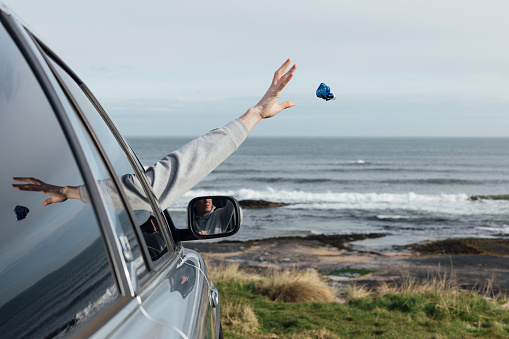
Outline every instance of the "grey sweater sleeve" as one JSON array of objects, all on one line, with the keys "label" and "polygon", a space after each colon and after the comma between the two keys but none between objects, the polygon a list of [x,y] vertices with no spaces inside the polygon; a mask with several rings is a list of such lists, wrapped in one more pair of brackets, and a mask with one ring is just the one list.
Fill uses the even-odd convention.
[{"label": "grey sweater sleeve", "polygon": [[[223,127],[212,131],[198,138],[191,141],[177,150],[169,154],[145,171],[146,178],[158,200],[162,209],[166,209],[181,196],[194,186],[225,160],[229,156],[248,138],[249,131],[240,119],[236,119]],[[137,210],[150,208],[145,199],[141,197],[139,193],[142,188],[136,176],[131,173],[120,177],[120,182],[133,209]],[[111,204],[118,208],[121,204],[116,194],[112,194],[115,190],[111,180],[99,181],[99,186],[104,193],[111,198]],[[88,202],[88,198],[84,189],[80,186],[79,190],[82,201]]]},{"label": "grey sweater sleeve", "polygon": [[181,196],[194,186],[225,160],[229,156],[236,151],[239,146],[247,139],[249,133],[245,125],[240,119],[236,119],[222,128],[213,130],[206,134],[188,143],[176,151],[169,154],[153,166],[146,170],[146,177],[160,203],[162,209],[166,209]]}]

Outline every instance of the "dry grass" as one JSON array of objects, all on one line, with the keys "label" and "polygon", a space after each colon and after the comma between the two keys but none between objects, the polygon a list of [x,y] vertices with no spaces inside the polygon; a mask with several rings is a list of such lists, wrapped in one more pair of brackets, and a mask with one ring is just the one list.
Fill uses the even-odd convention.
[{"label": "dry grass", "polygon": [[424,280],[420,281],[415,277],[408,274],[402,274],[403,278],[401,284],[391,283],[393,284],[385,283],[381,284],[378,294],[382,296],[388,293],[394,294],[399,293],[414,294],[437,293],[457,294],[461,292],[460,286],[457,282],[457,279],[453,272],[443,271],[439,265],[435,270],[428,273],[428,277]]},{"label": "dry grass", "polygon": [[468,296],[477,294],[485,298],[487,302],[500,305],[502,309],[509,309],[509,303],[506,294],[497,293],[493,290],[492,281],[490,281],[482,288],[474,287],[469,290],[463,290],[457,282],[457,278],[452,270],[448,271],[443,271],[439,265],[435,270],[429,273],[427,279],[421,280],[407,274],[402,274],[403,278],[399,283],[383,283],[377,287],[376,292],[369,289],[364,285],[349,284],[343,287],[340,292],[341,297],[348,301],[356,301],[366,298],[379,298],[388,295],[393,295],[408,296],[408,300],[413,296],[428,296],[427,303],[434,303],[435,313],[443,313],[448,314],[452,312],[462,312],[469,315],[477,306],[476,301]]},{"label": "dry grass", "polygon": [[458,282],[456,276],[451,267],[450,271],[445,271],[439,266],[433,271],[429,272],[427,279],[420,281],[414,277],[407,274],[402,274],[402,283],[398,284],[389,284],[385,283],[380,286],[378,294],[382,296],[387,293],[395,294],[396,293],[419,294],[434,293],[439,294],[444,293],[450,296],[456,296],[463,292],[469,292],[478,294],[493,302],[503,301],[507,300],[507,295],[500,293],[501,292],[496,293],[493,288],[493,281],[489,280],[487,284],[482,287],[474,286],[468,291],[465,291]]},{"label": "dry grass", "polygon": [[286,269],[282,271],[271,270],[264,279],[255,284],[255,292],[267,296],[274,301],[295,302],[331,302],[336,300],[336,290],[327,284],[319,273],[315,270],[298,271],[298,269]]},{"label": "dry grass", "polygon": [[287,269],[280,271],[274,269],[270,270],[263,276],[255,273],[244,271],[239,268],[239,264],[233,263],[227,264],[223,263],[219,264],[213,264],[206,262],[209,269],[209,276],[212,281],[234,282],[242,285],[246,283],[254,282],[255,290],[256,293],[267,296],[274,301],[295,302],[331,302],[336,300],[336,291],[334,287],[328,285],[320,274],[315,270],[310,270],[300,271],[297,269]]},{"label": "dry grass", "polygon": [[341,338],[337,335],[325,328],[314,330],[303,330],[298,333],[296,333],[289,335],[279,336],[273,333],[268,334],[258,337],[265,339],[280,339],[284,338],[295,339],[339,339]]},{"label": "dry grass", "polygon": [[373,292],[364,285],[348,284],[347,284],[342,287],[340,291],[346,301],[355,301],[360,299],[369,297],[371,296]]},{"label": "dry grass", "polygon": [[460,286],[457,282],[457,278],[452,269],[449,271],[444,271],[440,265],[435,269],[427,274],[429,275],[425,280],[419,281],[414,277],[407,274],[403,274],[403,282],[398,286],[393,287],[392,290],[389,288],[390,293],[410,293],[414,294],[435,293],[440,293],[457,294],[461,292]]},{"label": "dry grass", "polygon": [[297,333],[291,336],[292,339],[339,339],[340,337],[332,333],[328,330],[326,328],[322,328],[318,330],[305,330],[300,333]]},{"label": "dry grass", "polygon": [[238,263],[231,263],[227,264],[223,262],[219,264],[213,264],[207,260],[205,260],[206,264],[208,268],[209,278],[213,281],[221,281],[229,283],[234,282],[238,283],[242,285],[247,282],[257,281],[263,279],[260,275],[246,271],[240,270]]},{"label": "dry grass", "polygon": [[252,334],[256,332],[259,327],[259,323],[257,318],[255,314],[249,305],[242,305],[239,303],[224,302],[221,306],[221,311],[222,321],[224,325],[233,327],[236,331],[242,334]]}]

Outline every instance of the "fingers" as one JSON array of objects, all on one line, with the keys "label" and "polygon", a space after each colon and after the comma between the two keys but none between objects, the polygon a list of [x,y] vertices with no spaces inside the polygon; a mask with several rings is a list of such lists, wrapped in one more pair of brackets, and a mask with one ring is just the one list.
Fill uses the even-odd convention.
[{"label": "fingers", "polygon": [[21,181],[28,182],[32,184],[39,184],[43,183],[39,180],[35,178],[31,177],[13,177],[12,179],[15,181]]},{"label": "fingers", "polygon": [[287,59],[279,69],[277,70],[276,71],[273,78],[273,83],[271,84],[275,85],[279,80],[285,72],[288,66],[290,65],[291,61],[290,59]]},{"label": "fingers", "polygon": [[285,102],[281,104],[280,103],[281,110],[282,110],[295,106],[295,102],[291,101],[287,101]]},{"label": "fingers", "polygon": [[11,186],[14,188],[16,188],[22,191],[41,191],[41,187],[39,185],[31,184],[12,184]]},{"label": "fingers", "polygon": [[45,185],[46,184],[42,181],[38,179],[31,177],[13,177],[12,179],[15,181],[22,181],[26,183],[22,184],[12,184],[11,186],[20,190],[27,191],[41,191],[42,189],[41,187]]},{"label": "fingers", "polygon": [[292,78],[297,67],[295,64],[294,64],[287,73],[285,73],[281,78],[279,82],[278,80],[277,86],[280,91],[285,87]]}]

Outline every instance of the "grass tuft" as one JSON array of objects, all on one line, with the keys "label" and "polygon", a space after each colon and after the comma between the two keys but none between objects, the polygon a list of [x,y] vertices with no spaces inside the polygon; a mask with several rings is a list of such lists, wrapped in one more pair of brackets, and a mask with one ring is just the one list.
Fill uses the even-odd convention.
[{"label": "grass tuft", "polygon": [[221,305],[221,311],[222,321],[223,325],[233,329],[236,332],[246,335],[255,333],[259,327],[259,323],[257,318],[251,307],[248,305],[243,305],[238,302],[226,302]]},{"label": "grass tuft", "polygon": [[253,273],[241,270],[238,263],[231,263],[227,264],[223,262],[219,264],[212,264],[205,259],[206,265],[209,269],[209,277],[213,282],[218,281],[225,283],[236,283],[241,285],[241,286],[248,282],[256,281],[263,279],[260,275]]},{"label": "grass tuft", "polygon": [[[299,333],[296,333],[292,335],[291,336],[292,339],[339,339],[340,337],[332,333],[327,329],[325,328],[320,328],[322,329],[310,330],[305,330]],[[276,338],[280,338],[278,337],[273,337]]]},{"label": "grass tuft", "polygon": [[327,284],[319,273],[315,270],[300,271],[296,269],[286,269],[282,271],[271,270],[266,278],[259,282],[255,283],[255,293],[267,296],[273,301],[294,302],[333,302],[336,298],[336,294],[335,289]]},{"label": "grass tuft", "polygon": [[373,292],[364,285],[350,284],[346,284],[346,285],[342,287],[340,291],[343,295],[345,300],[349,302],[352,301],[356,301],[361,299],[370,297],[372,293]]}]

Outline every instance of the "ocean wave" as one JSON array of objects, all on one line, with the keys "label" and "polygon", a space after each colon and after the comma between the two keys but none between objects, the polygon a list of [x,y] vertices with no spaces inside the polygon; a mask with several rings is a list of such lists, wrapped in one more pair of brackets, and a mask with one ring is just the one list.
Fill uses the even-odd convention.
[{"label": "ocean wave", "polygon": [[[358,172],[367,173],[407,173],[411,174],[416,173],[424,173],[428,174],[432,173],[449,174],[465,173],[466,171],[463,169],[440,169],[434,168],[434,169],[411,167],[397,167],[385,166],[381,167],[373,166],[367,166],[357,167],[353,168],[349,166],[343,167],[338,167],[318,169],[315,171],[326,173],[330,172],[335,173],[354,173]],[[468,173],[486,173],[486,170],[473,170],[469,169]]]},{"label": "ocean wave", "polygon": [[97,300],[92,304],[89,304],[86,308],[76,314],[75,318],[78,322],[82,322],[89,318],[91,318],[98,310],[102,309],[104,305],[108,305],[112,303],[118,296],[116,289],[113,285],[110,288],[106,289],[105,293]]},{"label": "ocean wave", "polygon": [[[506,214],[507,202],[501,201],[471,201],[469,195],[464,193],[456,194],[420,194],[411,192],[405,193],[367,193],[345,192],[315,192],[278,190],[268,187],[262,190],[245,189],[235,190],[192,190],[186,193],[172,208],[181,208],[187,206],[187,201],[196,196],[215,195],[225,195],[232,196],[239,200],[264,200],[289,204],[289,206],[281,208],[295,209],[334,210],[340,209],[363,210],[395,210],[414,211],[408,215],[421,212],[436,212],[454,214]],[[380,213],[381,217],[390,215],[386,213]],[[398,213],[399,217],[405,217],[405,214]]]},{"label": "ocean wave", "polygon": [[255,182],[274,183],[281,183],[288,182],[297,184],[314,183],[318,183],[339,182],[343,182],[345,181],[341,180],[322,178],[291,178],[275,177],[271,178],[263,177],[259,177],[257,178],[251,178],[250,180]]},{"label": "ocean wave", "polygon": [[483,233],[487,232],[492,234],[496,236],[505,235],[509,235],[509,226],[501,227],[494,227],[484,226],[480,226],[475,229],[482,231]]},{"label": "ocean wave", "polygon": [[416,215],[377,215],[376,218],[377,220],[390,221],[396,222],[399,221],[416,223],[429,222],[446,222],[449,220],[446,218],[433,216],[431,215],[422,215],[418,214]]},{"label": "ocean wave", "polygon": [[297,190],[292,191],[284,190],[276,190],[270,187],[263,190],[244,189],[236,190],[192,190],[186,193],[183,197],[191,197],[205,195],[230,195],[234,196],[239,200],[245,200],[249,199],[256,200],[267,200],[286,203],[305,203],[328,202],[360,203],[373,202],[403,202],[414,201],[418,202],[441,201],[467,201],[470,195],[464,194],[441,194],[437,195],[423,194],[419,194],[411,192],[405,193],[367,193],[345,192],[309,192]]},{"label": "ocean wave", "polygon": [[75,315],[75,317],[59,329],[58,333],[54,333],[54,338],[64,338],[68,336],[69,332],[85,323],[95,315],[99,310],[103,309],[105,305],[109,305],[118,298],[118,294],[114,286],[109,287],[111,288],[106,289],[105,293],[97,300],[93,303],[89,303],[89,305]]},{"label": "ocean wave", "polygon": [[392,220],[407,219],[405,220],[411,219],[415,219],[418,217],[414,216],[410,216],[392,215],[376,215],[377,219],[384,220]]},{"label": "ocean wave", "polygon": [[[398,177],[385,179],[377,178],[378,179],[361,178],[356,178],[352,179],[346,178],[335,178],[320,176],[310,177],[312,176],[299,177],[277,176],[246,176],[244,182],[263,183],[268,185],[287,184],[293,184],[297,185],[304,184],[321,184],[328,185],[332,184],[347,185],[367,185],[376,186],[381,184],[385,185],[414,186],[418,187],[434,185],[435,186],[472,186],[495,185],[502,185],[509,184],[509,180],[501,179],[468,179],[446,178],[401,178],[402,174]],[[222,177],[221,179],[229,182],[232,180],[231,177]]]},{"label": "ocean wave", "polygon": [[369,162],[367,162],[363,160],[359,159],[360,160],[348,161],[346,162],[347,164],[352,165],[363,165],[372,164]]},{"label": "ocean wave", "polygon": [[477,185],[490,182],[497,183],[505,183],[509,181],[503,180],[475,180],[461,179],[439,178],[425,178],[421,179],[397,179],[381,180],[380,183],[395,184],[419,184],[430,185],[428,184],[435,185]]}]

